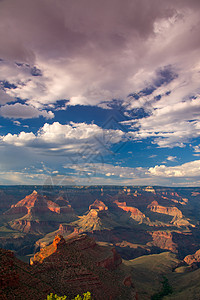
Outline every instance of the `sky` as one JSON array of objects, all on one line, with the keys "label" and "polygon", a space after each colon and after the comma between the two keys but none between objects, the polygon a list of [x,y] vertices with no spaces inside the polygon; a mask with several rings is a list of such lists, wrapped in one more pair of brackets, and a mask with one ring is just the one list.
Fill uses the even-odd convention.
[{"label": "sky", "polygon": [[200,186],[200,0],[194,0],[62,0],[0,0],[0,185],[22,184],[83,185],[152,185],[175,186]]}]

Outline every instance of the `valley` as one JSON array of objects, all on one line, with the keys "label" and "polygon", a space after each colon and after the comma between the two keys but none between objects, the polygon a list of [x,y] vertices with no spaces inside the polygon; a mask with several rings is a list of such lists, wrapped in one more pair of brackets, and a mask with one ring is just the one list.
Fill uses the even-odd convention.
[{"label": "valley", "polygon": [[[68,293],[73,285],[73,293],[80,293],[85,291],[86,287],[95,295],[96,299],[103,299],[97,286],[103,286],[112,299],[117,299],[118,294],[124,294],[129,299],[149,299],[162,288],[163,275],[168,279],[173,291],[172,295],[167,295],[162,299],[180,299],[185,288],[189,299],[196,299],[189,296],[199,292],[198,281],[200,277],[199,267],[200,263],[200,224],[200,188],[179,188],[131,186],[127,187],[117,186],[31,186],[0,186],[0,244],[2,261],[12,259],[12,264],[22,264],[23,268],[27,269],[33,281],[36,280],[33,274],[39,274],[39,280],[44,283],[45,291],[42,284],[38,298],[54,287],[55,292]],[[81,280],[78,271],[73,269],[67,274],[63,265],[65,260],[70,266],[74,263],[79,264],[78,260],[85,265],[91,260],[92,272],[87,269],[83,273],[95,280],[96,284],[86,282],[80,285]],[[104,281],[104,277],[111,283],[114,279],[119,284],[112,290]],[[66,290],[61,290],[63,278],[68,278],[66,282],[71,282]],[[53,272],[57,279],[47,280],[47,272]],[[187,285],[183,287],[183,281],[192,281],[190,294]],[[54,264],[55,260],[61,271],[57,270]],[[109,270],[110,274],[103,274],[104,270]],[[22,288],[19,283],[18,289],[19,295]],[[118,286],[121,291],[114,293]],[[5,287],[4,294],[8,296]],[[27,265],[31,260],[31,265]]]}]

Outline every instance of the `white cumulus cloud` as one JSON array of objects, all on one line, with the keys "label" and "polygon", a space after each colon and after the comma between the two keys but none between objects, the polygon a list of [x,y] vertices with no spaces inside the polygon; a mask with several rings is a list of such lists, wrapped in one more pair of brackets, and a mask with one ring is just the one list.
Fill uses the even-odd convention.
[{"label": "white cumulus cloud", "polygon": [[200,175],[200,160],[195,160],[197,161],[192,161],[184,164],[172,167],[168,167],[164,165],[157,165],[154,167],[149,168],[149,170],[148,170],[151,175],[159,177],[175,177],[173,178],[180,177],[199,177]]},{"label": "white cumulus cloud", "polygon": [[38,149],[45,151],[52,151],[50,152],[63,151],[72,154],[76,153],[81,153],[82,156],[107,151],[109,151],[111,146],[127,139],[126,134],[120,130],[107,129],[103,129],[96,124],[76,123],[70,122],[72,123],[64,125],[57,122],[55,122],[52,124],[45,123],[43,127],[39,129],[37,133],[35,134],[31,132],[27,133],[22,131],[18,134],[13,134],[9,133],[5,136],[1,136],[1,141],[8,144]]}]

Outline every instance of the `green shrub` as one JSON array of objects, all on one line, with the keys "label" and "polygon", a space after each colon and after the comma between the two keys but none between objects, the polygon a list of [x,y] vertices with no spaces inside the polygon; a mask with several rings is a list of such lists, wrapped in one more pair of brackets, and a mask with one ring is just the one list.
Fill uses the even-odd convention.
[{"label": "green shrub", "polygon": [[55,296],[52,292],[51,294],[47,296],[47,300],[67,300],[67,296],[58,296],[56,293]]},{"label": "green shrub", "polygon": [[[66,296],[58,296],[56,293],[55,296],[52,292],[50,295],[48,295],[46,300],[68,300],[70,299]],[[87,293],[83,293],[83,299],[82,296],[78,295],[73,299],[70,300],[92,300],[92,297],[90,292],[85,292]]]},{"label": "green shrub", "polygon": [[173,290],[171,286],[169,284],[168,279],[164,276],[163,275],[163,280],[162,282],[163,286],[161,292],[154,294],[151,298],[151,300],[158,300],[163,299],[163,297],[168,295],[171,294],[172,294]]}]

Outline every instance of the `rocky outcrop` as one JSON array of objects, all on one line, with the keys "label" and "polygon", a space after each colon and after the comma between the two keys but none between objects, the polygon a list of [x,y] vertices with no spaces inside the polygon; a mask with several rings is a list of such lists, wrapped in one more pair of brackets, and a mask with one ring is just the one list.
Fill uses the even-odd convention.
[{"label": "rocky outcrop", "polygon": [[97,266],[100,266],[105,268],[109,270],[113,270],[117,268],[122,262],[121,256],[118,254],[115,248],[114,248],[111,250],[112,252],[111,256],[108,257],[102,260],[97,262]]},{"label": "rocky outcrop", "polygon": [[69,224],[60,224],[58,230],[51,232],[47,234],[43,237],[40,239],[39,239],[36,241],[34,249],[38,251],[43,248],[49,245],[53,242],[55,235],[61,235],[65,237],[63,238],[71,238],[74,236],[78,236],[78,234],[83,232],[83,230],[73,226]]},{"label": "rocky outcrop", "polygon": [[22,215],[20,214],[24,215],[28,213],[28,211],[27,207],[20,206],[16,207],[14,206],[16,205],[12,205],[11,208],[12,209],[10,209],[5,212],[4,211],[4,215],[19,215],[17,214]]},{"label": "rocky outcrop", "polygon": [[[181,210],[180,210],[175,206],[163,206],[159,205],[157,201],[153,201],[147,208],[151,211],[157,213],[170,216],[173,217],[170,222],[172,224],[178,227],[182,227],[181,226],[185,227],[192,226],[190,227],[194,227],[196,226],[190,223],[190,219],[185,218],[183,215]],[[178,203],[180,204],[184,204],[186,203],[182,201]],[[181,198],[182,200],[184,199],[182,198]],[[166,225],[168,225],[167,223]]]},{"label": "rocky outcrop", "polygon": [[1,289],[12,287],[16,288],[19,284],[19,275],[14,268],[14,256],[13,252],[4,250],[5,249],[0,249],[0,262],[1,260],[0,269],[0,283]]},{"label": "rocky outcrop", "polygon": [[[33,259],[31,259],[31,265],[41,263],[48,257],[59,250],[61,251],[65,251],[65,246],[68,245],[66,246],[72,245],[70,246],[79,250],[77,251],[89,251],[95,248],[103,249],[103,247],[99,247],[96,243],[94,239],[90,238],[86,235],[77,236],[77,237],[70,239],[66,241],[63,237],[62,235],[57,235],[50,246],[48,246],[40,250],[40,252],[36,253]],[[98,260],[95,265],[103,267],[109,270],[113,270],[115,269],[121,264],[122,260],[119,254],[117,253],[115,248],[111,248],[109,252],[107,251],[102,255],[97,255],[97,260],[99,257],[99,262]],[[103,255],[103,260],[102,258]]]},{"label": "rocky outcrop", "polygon": [[41,213],[49,211],[48,210],[47,201],[46,197],[38,194],[34,189],[33,193],[27,196],[16,204],[11,206],[11,208],[4,214],[10,215],[15,214],[19,214],[17,213],[21,212],[25,214],[29,213],[31,208],[35,209],[37,211],[38,209]]},{"label": "rocky outcrop", "polygon": [[144,214],[138,209],[134,207],[127,206],[126,203],[127,202],[120,202],[116,200],[116,201],[113,202],[119,207],[117,208],[119,208],[125,211],[126,212],[130,212],[130,217],[136,221],[140,223],[142,223],[145,218],[146,218],[145,214]]},{"label": "rocky outcrop", "polygon": [[[37,214],[50,213],[52,212],[58,214],[65,213],[69,213],[74,214],[74,210],[72,209],[71,205],[69,205],[68,201],[63,201],[61,202],[61,199],[56,200],[59,202],[57,203],[52,201],[47,198],[47,196],[43,196],[38,193],[38,192],[34,190],[33,193],[27,196],[16,204],[11,206],[11,209],[10,209],[4,213],[8,215],[17,214]],[[63,207],[58,204],[59,203],[62,203]]]},{"label": "rocky outcrop", "polygon": [[77,228],[71,225],[67,224],[61,224],[60,223],[59,228],[58,230],[60,234],[63,235],[67,233],[75,233],[77,234],[82,232],[81,228],[80,230]]},{"label": "rocky outcrop", "polygon": [[69,299],[88,290],[92,292],[93,297],[97,300],[105,300],[105,298],[111,300],[118,298],[122,295],[128,300],[137,300],[137,294],[133,285],[131,277],[128,273],[125,265],[122,270],[118,270],[121,264],[121,258],[114,248],[99,246],[94,240],[86,235],[82,235],[72,239],[66,240],[60,235],[57,235],[51,245],[42,250],[33,257],[31,266],[17,259],[11,251],[0,249],[0,299],[4,300],[23,299],[34,299],[38,300],[45,299],[50,292],[62,295],[68,295]]},{"label": "rocky outcrop", "polygon": [[184,260],[188,265],[197,264],[195,263],[200,263],[200,250],[198,250],[194,253],[196,254],[186,256],[184,259]]},{"label": "rocky outcrop", "polygon": [[154,193],[152,194],[156,194],[155,189],[151,186],[149,186],[145,188],[144,191]]},{"label": "rocky outcrop", "polygon": [[[40,195],[37,191],[33,191],[33,193],[27,196],[16,204],[11,206],[11,208],[4,214],[11,216],[14,220],[9,223],[12,228],[19,231],[26,233],[37,234],[44,234],[58,229],[59,225],[62,221],[69,222],[75,220],[76,218],[74,211],[67,201],[60,199],[56,200],[60,203],[65,206],[61,206],[57,203],[48,199],[46,196]],[[18,215],[20,215],[20,219]]]},{"label": "rocky outcrop", "polygon": [[172,251],[172,252],[176,253],[178,252],[178,248],[177,244],[173,242],[173,236],[172,232],[164,231],[154,231],[149,233],[153,236],[152,237],[153,241],[148,243],[147,245],[155,246],[161,249],[168,250]]},{"label": "rocky outcrop", "polygon": [[89,206],[89,210],[93,209],[97,209],[101,211],[102,210],[108,210],[108,208],[103,202],[98,200],[97,198],[94,203]]},{"label": "rocky outcrop", "polygon": [[133,286],[132,278],[130,275],[128,276],[125,278],[124,278],[123,282],[125,286],[129,286],[129,287]]},{"label": "rocky outcrop", "polygon": [[56,289],[59,289],[59,293],[71,296],[72,292],[81,294],[83,291],[90,290],[96,298],[94,299],[103,300],[108,299],[114,300],[119,295],[127,293],[127,299],[137,299],[135,290],[131,284],[131,278],[120,270],[120,273],[116,270],[122,262],[121,258],[114,248],[99,246],[94,240],[86,235],[82,235],[66,240],[61,235],[57,235],[52,244],[42,249],[31,260],[31,264],[35,273],[42,279],[44,279]]},{"label": "rocky outcrop", "polygon": [[182,218],[183,216],[182,212],[176,207],[175,206],[171,207],[166,207],[159,205],[157,201],[153,201],[147,208],[151,210],[150,211],[162,214],[164,214],[179,218]]},{"label": "rocky outcrop", "polygon": [[10,223],[11,227],[16,230],[26,233],[35,234],[42,234],[53,231],[57,226],[58,228],[59,224],[51,221],[33,220],[22,219],[18,219]]},{"label": "rocky outcrop", "polygon": [[0,190],[0,212],[2,212],[2,213],[8,210],[12,204],[16,202],[16,200],[14,196],[14,195],[9,194],[5,189],[5,191],[1,189]]},{"label": "rocky outcrop", "polygon": [[191,195],[193,197],[199,196],[200,194],[200,192],[192,192]]},{"label": "rocky outcrop", "polygon": [[[34,276],[32,272],[32,268],[27,264],[17,259],[12,252],[8,250],[0,249],[0,299],[5,300],[22,299],[26,298],[27,299],[33,299],[40,300],[46,298],[47,294],[54,291],[51,286],[50,286],[39,278]],[[37,286],[37,292],[35,291]]]},{"label": "rocky outcrop", "polygon": [[181,197],[177,192],[176,192],[164,191],[166,192],[162,192],[161,195],[163,196],[160,196],[164,199],[169,200],[173,202],[178,204],[185,205],[188,203],[188,199],[186,198]]},{"label": "rocky outcrop", "polygon": [[79,217],[79,220],[72,223],[70,224],[72,225],[80,230],[85,231],[90,231],[107,229],[111,229],[119,225],[114,221],[113,221],[111,217],[106,210],[91,209],[87,214]]},{"label": "rocky outcrop", "polygon": [[171,231],[165,231],[157,230],[159,231],[148,232],[150,233],[152,237],[152,241],[148,242],[147,245],[153,247],[151,246],[157,247],[164,250],[168,250],[174,253],[177,253],[180,259],[182,259],[187,255],[191,253],[194,253],[198,248],[198,242],[196,242],[194,237],[191,232]]}]

